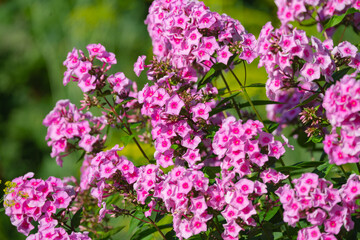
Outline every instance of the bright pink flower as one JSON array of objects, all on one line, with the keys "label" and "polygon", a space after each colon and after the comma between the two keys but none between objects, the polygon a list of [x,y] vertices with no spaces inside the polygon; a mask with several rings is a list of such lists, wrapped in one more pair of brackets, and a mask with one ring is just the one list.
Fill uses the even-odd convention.
[{"label": "bright pink flower", "polygon": [[181,100],[177,94],[175,94],[169,99],[166,105],[166,113],[168,114],[175,115],[179,115],[180,112],[182,107],[185,105],[183,101],[184,100]]},{"label": "bright pink flower", "polygon": [[140,55],[134,65],[134,71],[137,77],[138,75],[138,78],[143,70],[144,70],[145,66],[145,62],[146,56],[144,55],[141,56]]}]

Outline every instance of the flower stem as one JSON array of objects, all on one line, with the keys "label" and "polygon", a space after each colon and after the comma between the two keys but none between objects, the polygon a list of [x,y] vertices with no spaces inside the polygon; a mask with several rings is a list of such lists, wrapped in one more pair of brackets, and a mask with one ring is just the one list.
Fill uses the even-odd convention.
[{"label": "flower stem", "polygon": [[[232,98],[232,101],[238,115],[241,120],[241,114],[237,104],[234,98]],[[222,72],[220,72],[221,76],[221,77],[223,80],[223,81],[225,84],[228,91],[228,92],[232,93],[231,92],[230,88]]]},{"label": "flower stem", "polygon": [[[256,115],[260,122],[262,122],[264,126],[265,131],[269,133],[269,131],[267,127],[264,123],[264,122],[259,113],[255,107],[248,94],[245,87],[244,86],[229,66],[228,68],[229,70],[232,74],[236,80],[243,91],[246,99],[248,101]],[[245,79],[246,77],[246,66],[245,68]]]},{"label": "flower stem", "polygon": [[[103,97],[106,102],[110,108],[111,110],[119,120],[125,127],[128,132],[126,133],[130,136],[133,135],[133,134],[129,126],[126,124],[124,122],[121,118],[117,113],[113,106],[110,103],[106,98],[105,96]],[[135,143],[141,152],[144,157],[150,162],[150,160],[144,151],[135,137],[135,136],[132,138]]]},{"label": "flower stem", "polygon": [[166,240],[166,237],[165,236],[160,229],[153,220],[149,217],[147,218],[149,219],[151,224],[155,227],[162,237],[162,238]]}]

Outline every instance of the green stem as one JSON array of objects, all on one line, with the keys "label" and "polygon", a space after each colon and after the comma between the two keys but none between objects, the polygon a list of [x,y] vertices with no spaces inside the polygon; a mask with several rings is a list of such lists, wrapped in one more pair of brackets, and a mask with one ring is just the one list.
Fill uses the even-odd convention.
[{"label": "green stem", "polygon": [[[232,101],[238,115],[241,120],[241,114],[237,104],[234,98],[232,98]],[[222,72],[220,72],[222,78],[224,83],[225,83],[226,87],[229,92],[231,92],[230,88]]]},{"label": "green stem", "polygon": [[[215,226],[215,227],[217,231],[220,235],[220,237],[222,233],[218,225],[217,220],[218,222],[217,216],[216,216],[212,219],[211,220]],[[216,222],[213,220],[216,219]]]},{"label": "green stem", "polygon": [[[133,134],[129,126],[126,124],[124,122],[121,118],[117,113],[113,106],[110,103],[106,98],[107,97],[103,97],[106,102],[110,108],[111,110],[123,125],[124,125],[128,132],[127,134],[130,136],[133,135]],[[132,138],[135,143],[141,152],[144,157],[150,162],[150,160],[140,145],[135,137],[135,136]]]},{"label": "green stem", "polygon": [[[264,123],[264,122],[259,113],[255,107],[248,94],[245,87],[243,85],[236,75],[229,66],[228,68],[229,70],[232,74],[238,83],[239,85],[242,89],[244,93],[246,100],[248,101],[256,115],[260,122],[262,122],[264,126],[265,131],[269,133],[269,131],[267,127]],[[246,77],[246,69],[245,71],[245,79]]]},{"label": "green stem", "polygon": [[343,41],[342,40],[344,37],[345,32],[347,28],[347,26],[345,26],[343,31],[339,40],[339,43]]},{"label": "green stem", "polygon": [[[290,186],[293,188],[294,188],[294,186],[292,182],[293,181],[291,175],[289,174],[288,178]],[[285,167],[286,166],[281,156],[279,159],[279,160],[282,166]]]},{"label": "green stem", "polygon": [[146,221],[135,216],[131,214],[128,214],[129,216],[134,218],[142,222],[149,224],[152,224],[150,222]]},{"label": "green stem", "polygon": [[160,229],[156,224],[157,223],[153,222],[153,221],[149,216],[148,219],[149,219],[151,224],[155,227],[162,237],[162,238],[166,240],[166,237],[165,236]]}]

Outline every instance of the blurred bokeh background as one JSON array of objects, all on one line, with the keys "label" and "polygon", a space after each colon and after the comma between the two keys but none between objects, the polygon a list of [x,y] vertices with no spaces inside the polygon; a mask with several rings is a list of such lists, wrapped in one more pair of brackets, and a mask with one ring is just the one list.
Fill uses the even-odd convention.
[{"label": "blurred bokeh background", "polygon": [[[64,87],[62,83],[62,79],[65,68],[62,64],[71,48],[85,49],[86,45],[90,43],[102,43],[107,50],[116,54],[118,64],[111,69],[112,73],[122,71],[141,88],[146,81],[144,73],[138,79],[133,72],[133,65],[139,55],[147,55],[149,60],[152,54],[151,42],[144,23],[151,0],[63,0],[59,1],[51,0],[0,0],[0,178],[3,183],[30,171],[35,172],[35,178],[47,178],[51,176],[62,177],[72,175],[79,178],[80,163],[76,163],[77,156],[70,156],[65,159],[63,169],[57,166],[54,159],[50,159],[50,150],[45,141],[46,129],[42,124],[43,119],[59,99],[69,99],[78,106],[82,95],[80,90],[73,82]],[[244,25],[246,29],[257,37],[263,25],[268,21],[272,21],[274,26],[279,26],[276,17],[276,6],[272,0],[204,0],[205,4],[213,11],[225,13],[238,20]],[[17,240],[26,239],[10,223],[9,218],[2,213],[0,217],[0,240]],[[264,69],[257,70],[257,61],[248,68],[249,75],[248,82],[265,83],[266,79],[266,74]],[[267,99],[263,91],[255,89],[251,93],[255,99]],[[142,156],[136,152],[127,150],[131,158],[138,158]]]}]

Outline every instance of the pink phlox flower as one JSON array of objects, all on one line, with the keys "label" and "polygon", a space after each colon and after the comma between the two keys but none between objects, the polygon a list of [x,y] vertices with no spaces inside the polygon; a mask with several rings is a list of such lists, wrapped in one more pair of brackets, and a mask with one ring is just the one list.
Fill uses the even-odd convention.
[{"label": "pink phlox flower", "polygon": [[97,56],[101,56],[105,51],[105,47],[100,44],[88,44],[90,45],[86,45],[88,46],[86,47],[88,51],[90,56],[92,57]]},{"label": "pink phlox flower", "polygon": [[153,104],[155,104],[161,107],[164,106],[170,97],[168,93],[167,93],[165,89],[161,88],[160,88],[158,89],[157,89],[154,95],[153,100]]},{"label": "pink phlox flower", "polygon": [[76,68],[80,63],[81,62],[79,58],[77,49],[75,48],[73,48],[72,52],[69,52],[66,59],[63,63],[63,65],[67,67],[68,69],[72,69],[72,70]]},{"label": "pink phlox flower", "polygon": [[191,212],[195,214],[195,216],[199,216],[203,213],[204,213],[207,208],[207,204],[206,204],[204,196],[201,195],[195,198],[191,198],[191,205],[189,209]]},{"label": "pink phlox flower", "polygon": [[198,104],[192,107],[191,106],[191,111],[193,115],[193,118],[192,118],[196,123],[198,120],[198,118],[203,118],[201,119],[207,120],[209,117],[209,113],[211,110],[210,106],[204,103],[198,103]]},{"label": "pink phlox flower", "polygon": [[201,141],[201,138],[198,136],[194,136],[194,138],[191,138],[190,134],[188,134],[184,136],[182,141],[181,144],[183,146],[190,149],[195,150]]},{"label": "pink phlox flower", "polygon": [[336,46],[332,52],[332,54],[334,54],[339,53],[342,58],[351,57],[355,58],[358,51],[358,50],[354,45],[347,41],[343,41],[337,47]]},{"label": "pink phlox flower", "polygon": [[71,200],[71,197],[64,191],[59,191],[53,195],[54,200],[54,204],[56,207],[57,208],[64,208],[68,207],[69,204]]},{"label": "pink phlox flower", "polygon": [[86,73],[82,75],[82,76],[79,80],[78,85],[84,93],[85,92],[90,92],[90,91],[95,89],[96,87],[96,77],[87,73]]},{"label": "pink phlox flower", "polygon": [[[239,232],[243,230],[245,230],[239,226],[235,221],[230,221],[223,225],[225,232],[222,234],[227,235],[232,237],[229,239],[238,239]],[[223,239],[227,239],[229,238],[225,238]]]},{"label": "pink phlox flower", "polygon": [[269,156],[276,157],[274,158],[279,159],[285,152],[285,150],[281,142],[279,141],[274,141],[274,142],[269,144]]},{"label": "pink phlox flower", "polygon": [[78,76],[76,77],[80,78],[85,74],[87,74],[90,69],[91,71],[92,65],[92,63],[87,61],[83,61],[75,68],[74,73]]},{"label": "pink phlox flower", "polygon": [[276,184],[280,181],[285,179],[289,176],[287,175],[285,175],[280,172],[277,172],[276,170],[269,168],[262,172],[261,172],[260,176],[264,183],[272,182]]},{"label": "pink phlox flower", "polygon": [[141,73],[145,68],[145,62],[146,56],[144,55],[141,56],[140,55],[134,65],[134,71],[136,75],[137,76],[139,77]]},{"label": "pink phlox flower", "polygon": [[190,226],[192,230],[194,235],[199,234],[201,232],[205,232],[207,230],[207,226],[206,222],[204,222],[201,218],[195,217],[193,217],[190,222]]},{"label": "pink phlox flower", "polygon": [[154,154],[154,158],[156,159],[158,164],[162,166],[164,168],[166,168],[170,166],[174,165],[173,158],[173,154],[174,150],[173,149],[169,149],[163,153],[159,152],[156,151]]},{"label": "pink phlox flower", "polygon": [[239,210],[236,208],[230,205],[227,205],[225,209],[221,212],[222,216],[225,218],[227,222],[230,222],[234,220],[239,217]]},{"label": "pink phlox flower", "polygon": [[180,180],[178,180],[178,191],[179,193],[188,194],[191,190],[193,186],[193,183],[186,177],[185,177]]},{"label": "pink phlox flower", "polygon": [[171,145],[171,141],[168,138],[161,136],[157,138],[155,142],[155,149],[160,152],[163,153],[167,150],[170,149]]},{"label": "pink phlox flower", "polygon": [[184,103],[177,94],[175,94],[167,101],[166,108],[166,113],[172,115],[179,115],[180,112],[182,107],[185,105]]},{"label": "pink phlox flower", "polygon": [[248,199],[248,195],[246,194],[244,194],[239,191],[231,192],[230,191],[225,195],[225,199],[226,203],[234,207],[239,210],[241,210],[246,207],[250,203]]},{"label": "pink phlox flower", "polygon": [[301,70],[301,75],[304,76],[307,81],[312,81],[320,78],[320,71],[319,66],[311,63],[305,63],[302,69]]},{"label": "pink phlox flower", "polygon": [[131,81],[127,78],[126,77],[124,73],[120,72],[119,72],[114,75],[110,75],[107,79],[114,91],[119,94],[128,94],[130,90],[131,85]]}]

